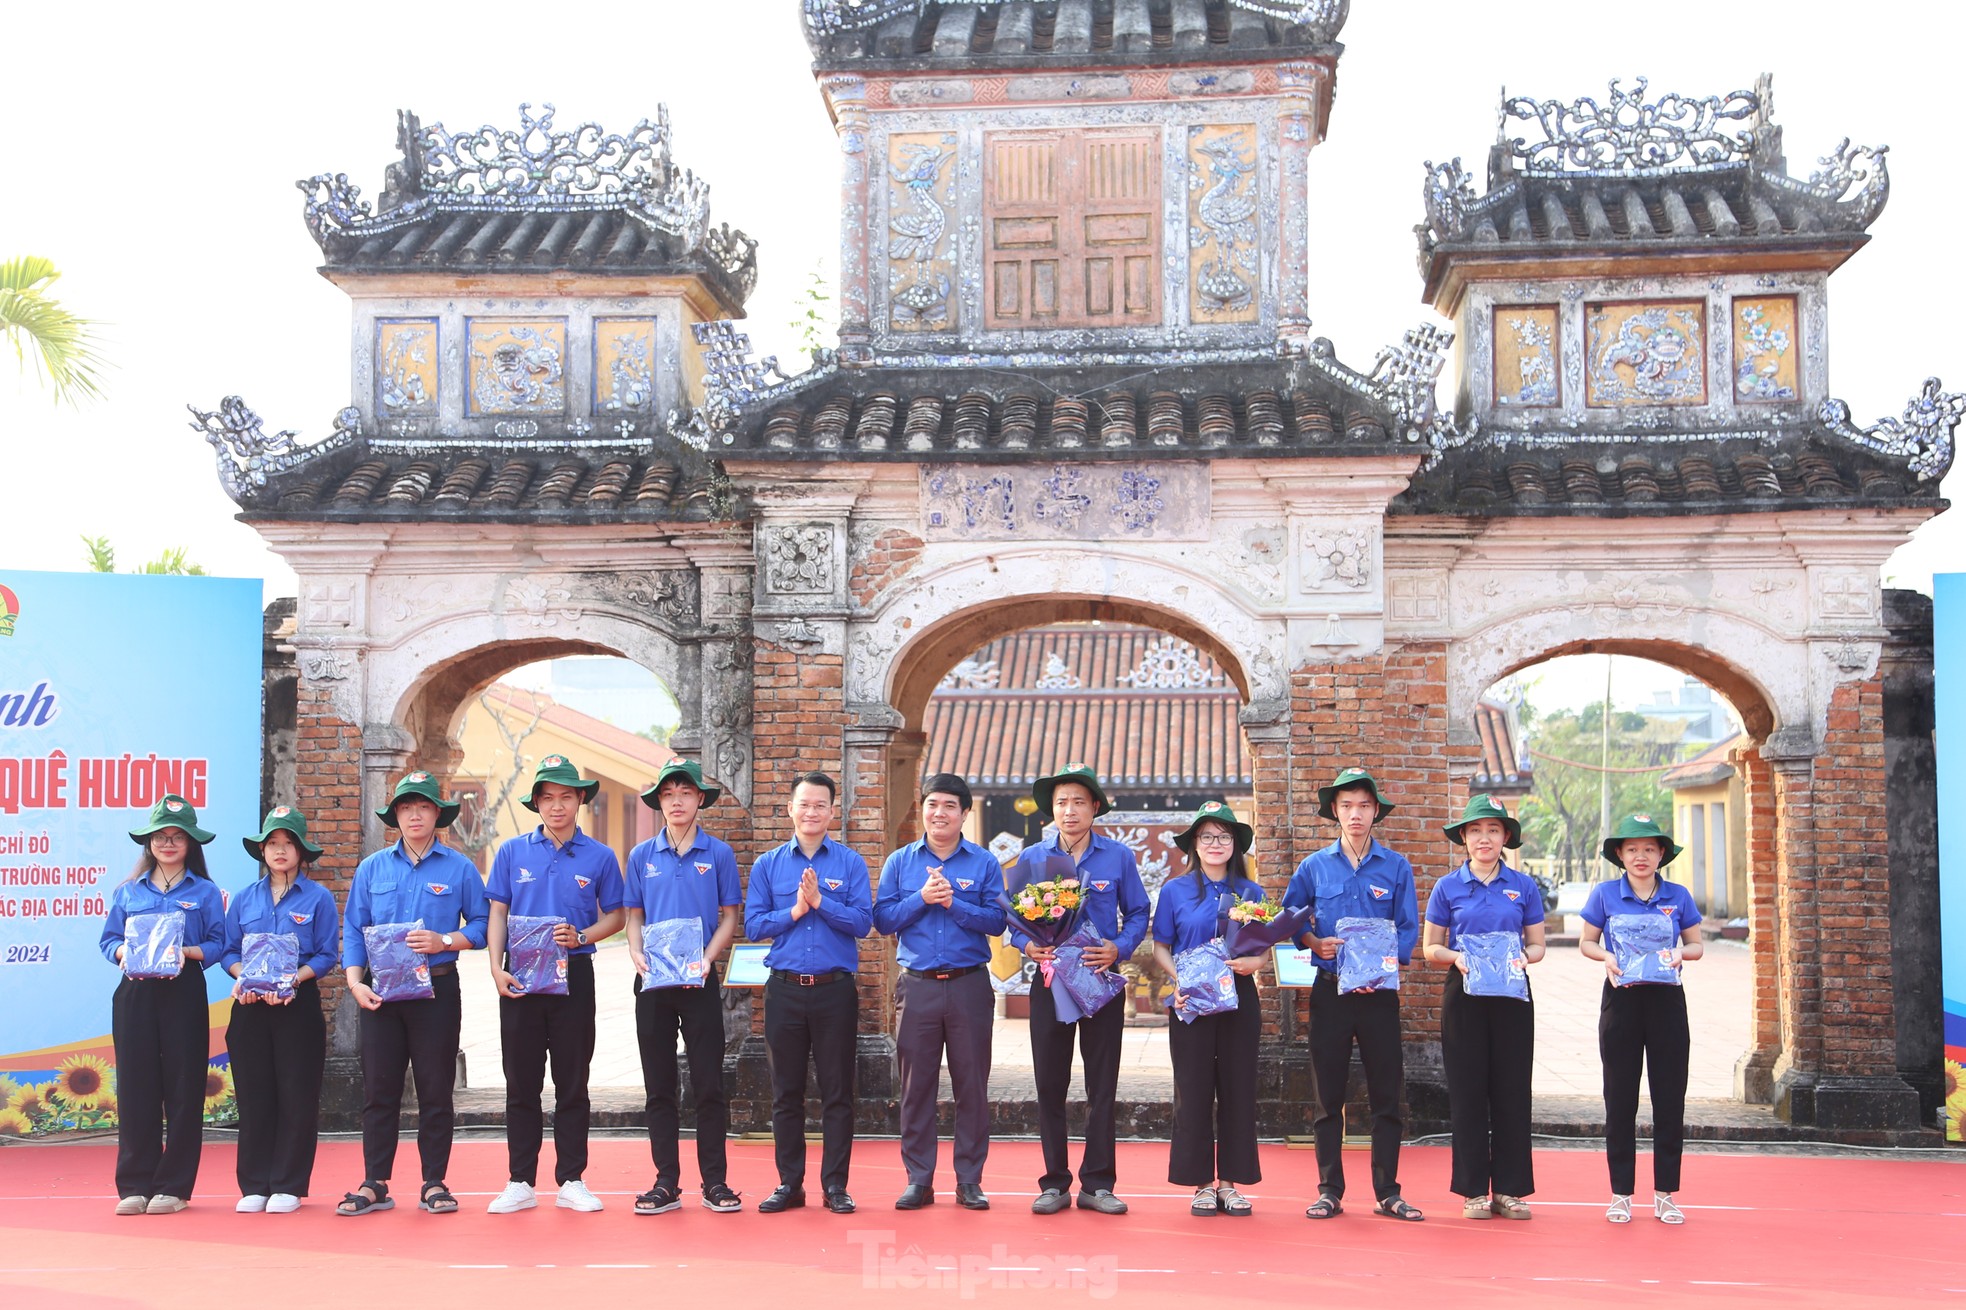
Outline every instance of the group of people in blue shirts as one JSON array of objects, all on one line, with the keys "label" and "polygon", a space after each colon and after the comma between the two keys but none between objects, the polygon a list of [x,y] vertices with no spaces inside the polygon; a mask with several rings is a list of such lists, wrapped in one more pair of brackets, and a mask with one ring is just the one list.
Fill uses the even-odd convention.
[{"label": "group of people in blue shirts", "polygon": [[[237,979],[227,1040],[239,1109],[238,1211],[290,1213],[310,1191],[326,1041],[318,980],[339,966],[359,1013],[364,1178],[333,1209],[348,1218],[390,1210],[405,1077],[416,1086],[420,1210],[456,1212],[448,1176],[461,1011],[457,968],[462,952],[486,950],[497,995],[506,1092],[508,1181],[487,1208],[500,1215],[536,1207],[545,1079],[553,1079],[554,1205],[583,1213],[604,1208],[587,1183],[596,943],[627,931],[654,1184],[632,1202],[635,1215],[660,1215],[682,1206],[680,1040],[694,1113],[698,1203],[719,1214],[744,1208],[728,1177],[721,962],[737,933],[767,944],[764,1011],[777,1185],[755,1208],[769,1214],[807,1205],[806,1082],[812,1070],[822,1124],[817,1205],[848,1214],[863,938],[895,936],[902,1211],[935,1204],[941,1069],[950,1073],[955,1204],[984,1211],[994,994],[988,969],[994,939],[1005,935],[1034,965],[1029,1029],[1043,1163],[1032,1211],[1119,1214],[1114,1117],[1125,1006],[1060,999],[1052,982],[1069,949],[1075,967],[1114,971],[1147,939],[1170,977],[1181,954],[1221,938],[1235,902],[1265,900],[1248,861],[1254,831],[1221,800],[1204,803],[1174,842],[1186,861],[1151,903],[1132,849],[1094,829],[1113,805],[1094,770],[1076,762],[1032,785],[1050,829],[1009,868],[962,834],[974,799],[962,777],[936,773],[921,785],[921,838],[889,854],[876,880],[860,853],[833,837],[838,785],[822,772],[800,774],[785,809],[792,837],[756,858],[743,888],[733,849],[699,822],[720,796],[693,760],[673,760],[641,795],[663,824],[622,866],[577,820],[600,786],[561,755],[544,757],[524,800],[540,825],[500,845],[487,876],[440,837],[459,812],[427,771],[406,774],[377,815],[400,839],[359,863],[339,920],[333,895],[305,872],[321,856],[298,809],[277,806],[244,845],[262,875],[227,906],[208,876],[195,809],[167,796],[132,834],[144,855],[111,900],[103,954],[124,966],[133,915],[182,915],[177,970],[125,971],[113,1007],[120,1104],[117,1214],[170,1213],[186,1208],[199,1166],[206,1038],[204,969],[216,963]],[[1441,1032],[1452,1119],[1452,1186],[1468,1219],[1531,1217],[1530,1078],[1535,1023],[1526,970],[1544,954],[1544,910],[1536,882],[1505,862],[1521,828],[1490,796],[1476,795],[1445,831],[1468,858],[1435,883],[1422,925],[1411,863],[1373,835],[1392,805],[1366,769],[1347,768],[1317,793],[1338,838],[1298,865],[1281,900],[1306,915],[1295,946],[1316,958],[1309,1031],[1319,1194],[1305,1214],[1321,1221],[1344,1213],[1345,1087],[1354,1048],[1366,1075],[1375,1213],[1401,1221],[1423,1220],[1398,1183],[1404,1080],[1398,974],[1346,989],[1334,963],[1356,921],[1389,920],[1400,967],[1418,950],[1445,973]],[[1580,949],[1607,967],[1600,1026],[1614,1223],[1631,1220],[1639,1077],[1648,1074],[1654,1114],[1654,1215],[1676,1224],[1689,1032],[1678,965],[1700,956],[1699,914],[1686,890],[1659,875],[1679,850],[1648,816],[1630,816],[1604,844],[1623,876],[1592,889]],[[1260,1181],[1255,1103],[1261,1012],[1255,982],[1268,952],[1224,959],[1235,998],[1169,1024],[1175,1095],[1168,1181],[1193,1190],[1193,1215],[1243,1217],[1254,1211],[1242,1189]],[[1084,929],[1064,948],[1004,911],[1005,892],[1063,870],[1078,881]],[[1469,941],[1509,934],[1516,995],[1471,986]],[[291,974],[269,989],[244,970],[244,955],[271,936],[291,936]],[[1670,943],[1638,973],[1617,938],[1645,916],[1663,916]],[[1076,1173],[1069,1158],[1066,1104],[1076,1046],[1087,1112]],[[545,924],[555,977],[539,986],[512,947]],[[658,937],[690,942],[689,978],[654,968]],[[383,983],[379,940],[412,962],[408,995]]]}]

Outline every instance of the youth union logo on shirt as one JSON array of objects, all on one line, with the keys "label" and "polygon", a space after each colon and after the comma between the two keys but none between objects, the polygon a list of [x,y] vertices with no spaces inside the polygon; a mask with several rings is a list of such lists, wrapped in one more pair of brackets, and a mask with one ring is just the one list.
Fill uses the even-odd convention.
[{"label": "youth union logo on shirt", "polygon": [[585,876],[575,875],[575,880],[578,887],[584,890],[589,886],[592,880]]},{"label": "youth union logo on shirt", "polygon": [[699,875],[706,875],[712,870],[713,866],[712,862],[697,861],[694,866]]},{"label": "youth union logo on shirt", "polygon": [[956,880],[959,888],[963,890],[969,890],[973,885],[973,879],[960,878]]},{"label": "youth union logo on shirt", "polygon": [[1375,899],[1383,899],[1390,895],[1389,889],[1374,885],[1369,884],[1369,891]]},{"label": "youth union logo on shirt", "polygon": [[293,923],[297,925],[304,925],[312,921],[312,914],[305,914],[294,912],[289,912],[289,916]]},{"label": "youth union logo on shirt", "polygon": [[432,894],[440,896],[448,894],[451,889],[449,884],[429,883],[425,885]]},{"label": "youth union logo on shirt", "polygon": [[1096,891],[1103,892],[1107,890],[1111,884],[1109,880],[1092,880],[1091,885]]},{"label": "youth union logo on shirt", "polygon": [[1660,913],[1669,917],[1677,913],[1677,905],[1663,905],[1658,907]]},{"label": "youth union logo on shirt", "polygon": [[824,885],[830,890],[839,890],[843,884],[843,880],[836,878],[829,878],[824,880]]},{"label": "youth union logo on shirt", "polygon": [[1505,889],[1503,895],[1513,902],[1519,899],[1519,892]]},{"label": "youth union logo on shirt", "polygon": [[175,903],[185,910],[193,910],[197,908],[197,902],[192,900],[180,900]]}]

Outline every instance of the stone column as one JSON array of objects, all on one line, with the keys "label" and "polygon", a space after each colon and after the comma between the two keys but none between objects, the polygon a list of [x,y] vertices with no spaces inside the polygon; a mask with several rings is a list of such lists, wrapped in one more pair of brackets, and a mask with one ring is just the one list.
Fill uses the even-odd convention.
[{"label": "stone column", "polygon": [[838,353],[842,363],[862,362],[869,358],[871,300],[869,243],[870,151],[865,79],[847,74],[833,74],[821,80],[832,111],[842,152],[841,235],[839,270],[840,331]]},{"label": "stone column", "polygon": [[1938,892],[1937,811],[1932,598],[1908,590],[1886,590],[1883,595],[1887,637],[1880,659],[1883,693],[1884,758],[1887,792],[1893,991],[1899,1075],[1920,1094],[1921,1121],[1929,1122],[1929,1111],[1944,1100],[1943,1019]]},{"label": "stone column", "polygon": [[1291,353],[1302,353],[1308,340],[1311,323],[1308,301],[1308,157],[1319,134],[1317,120],[1318,84],[1323,71],[1317,64],[1293,62],[1277,66],[1280,95],[1278,127],[1279,182],[1278,213],[1278,244],[1276,258],[1278,338]]}]

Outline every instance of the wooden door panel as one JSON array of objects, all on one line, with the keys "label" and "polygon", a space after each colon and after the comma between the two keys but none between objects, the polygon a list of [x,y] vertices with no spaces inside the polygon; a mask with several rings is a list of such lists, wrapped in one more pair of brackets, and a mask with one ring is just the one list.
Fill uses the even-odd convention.
[{"label": "wooden door panel", "polygon": [[993,133],[985,138],[984,204],[985,258],[992,280],[986,327],[1090,327],[1159,322],[1160,137],[1158,129],[1112,129],[1087,132],[1023,131]]}]

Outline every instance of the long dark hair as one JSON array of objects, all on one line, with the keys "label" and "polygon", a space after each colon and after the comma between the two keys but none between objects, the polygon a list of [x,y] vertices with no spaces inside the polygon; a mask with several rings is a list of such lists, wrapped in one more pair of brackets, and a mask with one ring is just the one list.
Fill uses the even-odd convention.
[{"label": "long dark hair", "polygon": [[[185,862],[186,875],[210,880],[203,846],[186,835],[188,849]],[[128,880],[132,882],[148,877],[159,865],[150,845],[150,839],[155,833],[145,837],[140,855]]]},{"label": "long dark hair", "polygon": [[[1240,897],[1241,893],[1238,882],[1256,882],[1250,872],[1250,857],[1246,851],[1239,856],[1232,854],[1224,877],[1232,890]],[[1195,840],[1186,852],[1187,872],[1194,878],[1197,897],[1206,892],[1207,879],[1199,854],[1200,825],[1196,825]],[[1235,829],[1224,824],[1218,824],[1234,838]],[[1210,819],[1202,822],[1211,824],[1217,821]]]}]

